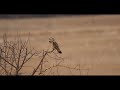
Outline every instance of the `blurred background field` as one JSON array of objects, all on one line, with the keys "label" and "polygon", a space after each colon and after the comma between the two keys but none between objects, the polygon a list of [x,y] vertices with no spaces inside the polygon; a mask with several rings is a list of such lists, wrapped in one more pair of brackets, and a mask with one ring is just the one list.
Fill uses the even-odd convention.
[{"label": "blurred background field", "polygon": [[[38,17],[40,16],[35,17],[33,16],[28,18],[27,16],[23,18],[15,17],[15,16],[11,18],[1,16],[0,21],[0,44],[2,41],[2,37],[3,33],[7,33],[10,40],[11,39],[12,40],[17,34],[17,32],[21,34],[22,38],[25,39],[27,38],[29,32],[31,33],[31,37],[30,38],[32,46],[41,51],[41,50],[46,49],[50,46],[48,41],[49,37],[54,37],[58,43],[63,53],[62,55],[57,54],[59,55],[59,56],[64,58],[65,60],[64,64],[71,66],[73,66],[77,64],[81,64],[81,68],[85,69],[89,68],[89,75],[120,75],[120,15],[75,15],[77,16],[71,15],[70,16],[64,15],[61,16],[57,15],[59,16],[54,16]],[[60,71],[63,75],[70,75],[70,73],[66,71],[67,70],[61,68]],[[29,65],[36,65],[39,60],[32,60],[32,63],[29,63]],[[79,73],[73,71],[73,75],[78,75]],[[31,69],[29,68],[28,68],[24,71],[28,71]],[[83,72],[84,75],[87,72]]]}]

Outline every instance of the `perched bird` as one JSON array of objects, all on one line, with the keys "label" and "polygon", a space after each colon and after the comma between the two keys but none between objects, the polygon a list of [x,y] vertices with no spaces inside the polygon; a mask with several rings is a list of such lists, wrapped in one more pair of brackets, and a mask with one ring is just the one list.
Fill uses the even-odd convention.
[{"label": "perched bird", "polygon": [[49,38],[49,42],[52,43],[53,49],[58,51],[58,53],[62,53],[57,43],[54,38],[50,37],[52,38]]}]

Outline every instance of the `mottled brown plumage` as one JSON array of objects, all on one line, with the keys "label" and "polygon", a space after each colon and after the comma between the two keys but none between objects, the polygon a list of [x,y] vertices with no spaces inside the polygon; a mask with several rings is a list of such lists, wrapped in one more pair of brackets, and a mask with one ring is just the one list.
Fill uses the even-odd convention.
[{"label": "mottled brown plumage", "polygon": [[52,43],[53,47],[53,49],[57,50],[59,52],[57,53],[62,53],[57,42],[56,42],[54,38],[49,38],[49,42]]}]

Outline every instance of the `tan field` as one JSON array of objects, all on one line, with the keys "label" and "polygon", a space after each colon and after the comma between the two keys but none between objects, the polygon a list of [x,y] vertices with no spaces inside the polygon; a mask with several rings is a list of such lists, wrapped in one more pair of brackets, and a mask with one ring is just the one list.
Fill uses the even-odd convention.
[{"label": "tan field", "polygon": [[[120,75],[120,15],[80,15],[76,16],[63,16],[59,17],[41,18],[34,18],[14,19],[0,19],[0,44],[2,41],[2,36],[4,32],[8,33],[10,39],[14,38],[17,32],[21,33],[21,36],[26,39],[29,32],[31,33],[30,41],[31,40],[32,47],[40,51],[44,49],[45,50],[47,50],[50,46],[49,42],[48,41],[49,37],[54,37],[56,41],[57,41],[62,52],[62,54],[56,54],[60,57],[64,58],[64,65],[74,67],[79,64],[82,71],[81,70],[81,75]],[[61,67],[59,70],[60,75],[80,75],[80,72],[74,70],[71,72],[67,69]],[[33,66],[37,65],[39,61],[39,59],[35,60],[33,59],[30,63],[29,61],[29,66]],[[22,71],[28,72],[32,71],[30,67],[27,68]],[[52,59],[51,62],[49,57],[49,62],[52,63],[53,61]]]}]

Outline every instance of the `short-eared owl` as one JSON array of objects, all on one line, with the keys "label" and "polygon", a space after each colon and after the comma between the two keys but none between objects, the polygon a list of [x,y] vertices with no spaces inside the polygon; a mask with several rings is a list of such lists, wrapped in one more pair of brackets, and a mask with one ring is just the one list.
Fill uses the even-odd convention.
[{"label": "short-eared owl", "polygon": [[59,52],[57,53],[62,53],[57,43],[54,38],[50,37],[52,38],[49,38],[49,42],[52,43],[53,47],[53,49],[57,50]]}]

